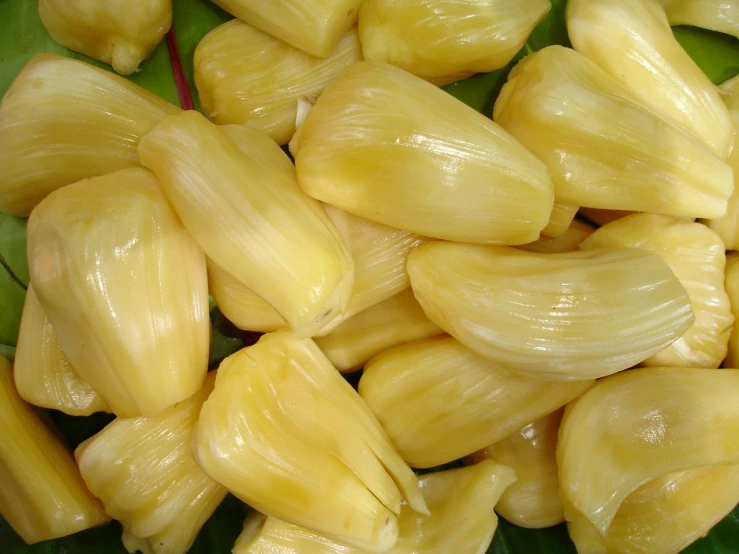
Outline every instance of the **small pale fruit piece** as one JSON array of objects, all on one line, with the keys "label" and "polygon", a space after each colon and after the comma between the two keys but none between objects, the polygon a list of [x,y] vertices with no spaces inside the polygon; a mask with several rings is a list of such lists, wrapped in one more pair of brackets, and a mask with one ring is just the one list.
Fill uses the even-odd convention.
[{"label": "small pale fruit piece", "polygon": [[573,221],[578,211],[578,206],[559,203],[555,199],[555,203],[548,223],[541,233],[544,237],[556,238],[565,233]]},{"label": "small pale fruit piece", "polygon": [[728,254],[726,261],[725,274],[725,288],[728,295],[731,309],[734,319],[734,324],[730,333],[727,356],[724,362],[724,367],[739,367],[739,253],[733,252]]},{"label": "small pale fruit piece", "polygon": [[315,339],[317,345],[340,372],[348,372],[360,369],[364,363],[375,355],[393,346],[442,334],[442,330],[427,318],[409,288],[402,292],[362,312],[343,322],[329,334]]},{"label": "small pale fruit piece", "polygon": [[485,460],[491,460],[509,467],[516,472],[517,480],[506,489],[495,507],[496,511],[508,521],[520,527],[529,528],[543,528],[556,525],[564,521],[564,509],[559,496],[559,484],[556,457],[557,438],[563,411],[561,409],[527,425],[508,437],[468,457],[467,461],[475,463]]},{"label": "small pale fruit piece", "polygon": [[142,62],[150,56],[170,28],[172,21],[172,0],[107,0],[103,2],[96,0],[38,0],[38,14],[44,26],[55,41],[70,49],[111,65],[116,72],[125,75],[134,73]]},{"label": "small pale fruit piece", "polygon": [[688,25],[707,29],[739,37],[739,3],[723,0],[661,0],[671,25]]},{"label": "small pale fruit piece", "polygon": [[[701,220],[704,224],[717,233],[724,243],[727,250],[735,250],[739,249],[739,133],[737,133],[737,137],[734,142],[733,150],[727,160],[734,173],[734,191],[729,199],[726,212],[724,216],[715,219]],[[739,108],[737,112],[739,115]]]},{"label": "small pale fruit piece", "polygon": [[328,57],[345,34],[356,22],[361,0],[213,0],[213,2],[239,19],[313,56]]},{"label": "small pale fruit piece", "polygon": [[33,286],[29,286],[26,295],[18,340],[14,365],[14,378],[16,387],[21,397],[31,404],[45,408],[58,410],[72,416],[87,416],[93,413],[107,410],[106,404],[92,388],[88,382],[81,378],[71,364],[61,348],[59,341],[34,291]]},{"label": "small pale fruit piece", "polygon": [[[355,268],[354,284],[350,301],[345,315],[333,323],[334,325],[370,308],[410,287],[410,279],[406,270],[406,266],[409,254],[416,247],[429,240],[415,233],[387,226],[328,205],[324,204],[325,210],[337,228],[351,254]],[[325,334],[328,329],[324,329],[321,334]]]},{"label": "small pale fruit piece", "polygon": [[734,122],[735,127],[739,127],[739,74],[719,85],[719,93],[727,106],[730,114]]},{"label": "small pale fruit piece", "polygon": [[[724,216],[716,219],[703,220],[703,222],[716,232],[724,242],[727,250],[737,250],[739,246],[739,131],[735,131],[733,149],[727,160],[733,171],[734,177],[734,190],[728,202],[727,210]],[[735,129],[739,129],[739,75],[719,85],[719,91],[731,114]],[[739,12],[739,4],[737,4],[737,11]],[[739,21],[739,13],[736,14]]]},{"label": "small pale fruit piece", "polygon": [[208,257],[207,264],[209,289],[223,315],[240,329],[264,333],[289,328],[288,322],[268,303],[251,289],[218,265]]},{"label": "small pale fruit piece", "polygon": [[564,233],[556,237],[543,236],[537,241],[517,247],[520,249],[532,252],[547,253],[557,253],[577,251],[580,243],[588,237],[595,229],[590,225],[579,220],[574,219]]},{"label": "small pale fruit piece", "polygon": [[243,124],[267,134],[279,144],[287,144],[295,133],[299,99],[305,98],[315,101],[332,79],[345,67],[363,59],[357,31],[353,30],[343,37],[329,57],[325,58],[315,57],[238,20],[232,20],[218,27],[206,35],[196,47],[194,61],[194,77],[204,114],[217,124]]},{"label": "small pale fruit piece", "polygon": [[6,358],[0,356],[0,434],[3,438],[0,442],[0,514],[21,537],[26,543],[31,544],[65,536],[106,523],[110,520],[99,501],[88,491],[71,454],[52,431],[48,429],[31,406],[22,400],[15,389],[11,365]]}]

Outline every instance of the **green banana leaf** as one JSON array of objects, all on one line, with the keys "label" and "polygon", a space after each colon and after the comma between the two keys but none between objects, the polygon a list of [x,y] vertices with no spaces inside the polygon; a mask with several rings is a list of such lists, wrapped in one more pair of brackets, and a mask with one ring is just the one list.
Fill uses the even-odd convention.
[{"label": "green banana leaf", "polygon": [[[52,52],[86,61],[101,67],[106,66],[59,46],[48,35],[38,19],[36,0],[0,0],[0,21],[12,22],[0,35],[0,96],[5,92],[15,76],[32,55],[43,52]],[[6,265],[0,265],[0,354],[13,358],[28,276],[28,268],[25,253],[25,220],[0,213],[0,261]],[[471,78],[445,87],[448,92],[482,113],[490,116],[494,102],[510,70],[522,57],[551,44],[569,45],[564,19],[566,0],[552,0],[552,9],[549,15],[536,29],[526,44],[509,65],[501,70]],[[174,0],[174,37],[182,72],[197,110],[199,106],[193,78],[192,58],[198,41],[211,29],[231,18],[208,0]],[[120,527],[115,523],[68,537],[28,546],[0,518],[0,544],[3,552],[10,554],[125,554],[120,540]],[[719,83],[739,73],[739,39],[706,30],[682,26],[674,29],[677,39],[714,83]],[[488,554],[568,554],[576,552],[564,525],[541,530],[522,529],[501,519]],[[205,525],[190,552],[197,554],[227,554],[240,531],[247,507],[230,495]],[[131,80],[174,103],[180,98],[167,43],[163,42],[152,57]],[[689,554],[739,554],[739,506],[704,537],[684,551]],[[212,302],[211,307],[214,343],[210,364],[214,368],[224,357],[255,340],[256,336],[248,336],[231,325]],[[87,418],[75,418],[54,411],[50,416],[72,448],[98,431],[110,421],[111,416],[100,414]],[[347,379],[356,387],[356,374]]]},{"label": "green banana leaf", "polygon": [[233,17],[208,0],[174,0],[173,5],[174,13],[173,26],[179,49],[179,53],[185,76],[190,89],[193,93],[194,107],[199,110],[200,106],[195,85],[193,71],[193,59],[196,46],[205,34],[219,25],[231,19]]},{"label": "green banana leaf", "polygon": [[0,214],[0,270],[0,346],[0,354],[4,355],[10,359],[14,357],[14,348],[19,331],[20,319],[25,298],[25,288],[29,280],[25,246],[26,220],[5,214]]}]

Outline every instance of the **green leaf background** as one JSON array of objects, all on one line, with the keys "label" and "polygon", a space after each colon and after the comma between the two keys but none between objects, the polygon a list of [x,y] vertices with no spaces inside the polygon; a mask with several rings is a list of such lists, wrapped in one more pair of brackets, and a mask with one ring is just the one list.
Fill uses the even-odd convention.
[{"label": "green leaf background", "polygon": [[[0,34],[0,95],[4,94],[13,79],[30,57],[40,52],[52,52],[86,61],[101,67],[108,67],[58,45],[48,35],[38,19],[36,0],[0,0],[0,21],[9,22]],[[524,47],[506,68],[449,85],[444,90],[490,117],[494,101],[510,70],[521,57],[552,44],[570,45],[564,21],[565,0],[553,0],[551,13],[536,29]],[[120,541],[120,527],[115,523],[68,537],[31,546],[25,545],[6,523],[0,519],[0,551],[10,554],[125,554]],[[674,27],[677,39],[713,82],[717,84],[739,73],[739,39],[692,27]],[[199,108],[193,80],[192,60],[196,45],[207,32],[231,17],[207,0],[174,0],[174,27],[182,63],[197,108]],[[576,553],[563,525],[541,530],[523,529],[501,520],[488,554]],[[240,530],[247,508],[230,495],[205,525],[190,552],[197,554],[224,554],[229,552]],[[0,266],[0,354],[13,358],[25,292]],[[0,254],[23,283],[28,283],[28,268],[25,253],[25,220],[0,213]],[[151,59],[130,79],[175,104],[178,98],[166,44],[162,43]],[[686,550],[690,554],[739,554],[739,507],[709,533]],[[256,336],[247,336],[228,322],[212,304],[214,344],[210,362],[214,368],[224,357],[255,340]],[[76,418],[53,412],[51,418],[72,447],[99,430],[110,421],[111,416],[100,414],[87,418]]]}]

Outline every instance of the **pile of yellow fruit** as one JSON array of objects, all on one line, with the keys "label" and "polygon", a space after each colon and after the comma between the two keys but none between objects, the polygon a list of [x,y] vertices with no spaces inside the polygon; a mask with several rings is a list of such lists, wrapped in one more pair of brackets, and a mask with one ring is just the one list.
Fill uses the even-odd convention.
[{"label": "pile of yellow fruit", "polygon": [[[675,40],[659,0],[569,0],[567,22],[573,49],[553,45],[524,58],[511,72],[489,120],[437,86],[507,65],[550,9],[548,0],[215,0],[236,18],[207,34],[195,52],[195,78],[204,113],[183,111],[115,74],[69,58],[40,54],[27,63],[0,104],[0,212],[29,217],[27,253],[31,275],[14,366],[0,357],[0,513],[28,543],[59,537],[117,519],[129,552],[184,554],[228,491],[252,507],[234,554],[481,554],[489,547],[497,525],[496,511],[518,526],[538,528],[565,522],[580,553],[677,553],[708,530],[739,503],[739,368],[739,347],[739,254],[725,254],[739,245],[739,77],[715,88]],[[171,26],[171,4],[159,1],[40,0],[40,17],[55,39],[128,75],[149,55]],[[108,411],[117,419],[70,453],[28,403],[76,416]],[[225,316],[241,329],[266,334],[209,372],[209,291]],[[459,460],[465,465],[418,477],[411,468],[430,468]],[[340,374],[363,369],[357,391]],[[578,210],[600,229],[574,218]]]}]

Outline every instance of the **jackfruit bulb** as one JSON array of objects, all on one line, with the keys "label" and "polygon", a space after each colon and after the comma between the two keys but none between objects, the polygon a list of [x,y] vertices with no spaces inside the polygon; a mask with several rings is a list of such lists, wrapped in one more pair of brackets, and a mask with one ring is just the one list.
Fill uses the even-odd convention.
[{"label": "jackfruit bulb", "polygon": [[143,168],[131,168],[67,186],[51,194],[33,211],[28,224],[28,258],[32,285],[68,359],[80,376],[89,383],[116,415],[123,417],[154,415],[197,392],[206,378],[210,337],[207,280],[205,257],[170,206],[153,174]]},{"label": "jackfruit bulb", "polygon": [[536,240],[548,222],[553,205],[553,187],[544,165],[504,130],[484,116],[433,85],[398,68],[382,63],[359,62],[343,70],[317,100],[289,145],[295,158],[299,185],[309,196],[370,220],[430,237],[467,242],[522,244]]},{"label": "jackfruit bulb", "polygon": [[38,11],[42,22],[54,40],[70,49],[111,65],[115,71],[123,75],[129,75],[138,70],[140,63],[150,56],[169,30],[172,22],[172,0],[108,0],[101,2],[94,0],[39,0]]},{"label": "jackfruit bulb", "polygon": [[0,212],[27,217],[35,205],[51,192],[85,178],[99,176],[125,168],[139,165],[137,147],[139,139],[166,116],[179,113],[180,109],[128,80],[83,62],[50,54],[41,54],[32,58],[14,80],[0,104],[0,164],[3,168],[3,178],[0,184]]},{"label": "jackfruit bulb", "polygon": [[416,477],[395,450],[376,419],[359,396],[341,376],[313,342],[285,330],[264,335],[257,343],[234,354],[221,363],[214,391],[204,405],[198,422],[194,444],[197,461],[207,474],[251,506],[263,513],[326,535],[369,552],[385,552],[396,542],[398,531],[398,517],[403,499],[415,510],[428,514]]}]

